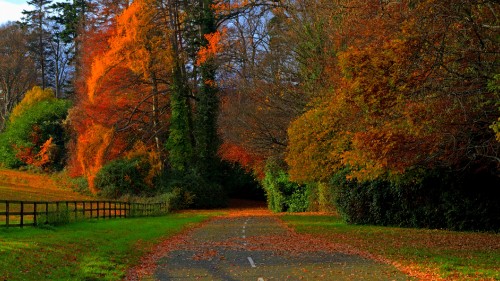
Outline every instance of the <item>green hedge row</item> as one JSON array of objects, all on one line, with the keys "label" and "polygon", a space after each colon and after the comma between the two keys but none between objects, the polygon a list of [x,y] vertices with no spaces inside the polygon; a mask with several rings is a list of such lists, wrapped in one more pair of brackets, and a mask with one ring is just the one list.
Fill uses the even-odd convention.
[{"label": "green hedge row", "polygon": [[487,171],[458,174],[450,170],[420,171],[412,171],[395,180],[380,180],[361,182],[346,179],[347,169],[335,175],[330,184],[338,211],[348,223],[363,224],[389,225],[407,227],[440,228],[454,230],[477,230],[500,231],[500,204],[498,204],[500,196],[500,181],[496,175]]}]

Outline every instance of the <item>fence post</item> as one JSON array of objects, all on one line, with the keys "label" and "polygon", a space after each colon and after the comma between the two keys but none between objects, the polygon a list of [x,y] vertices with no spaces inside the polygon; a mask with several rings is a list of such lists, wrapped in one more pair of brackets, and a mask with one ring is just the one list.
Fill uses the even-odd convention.
[{"label": "fence post", "polygon": [[76,201],[72,202],[74,203],[74,207],[75,221],[77,221],[77,202]]},{"label": "fence post", "polygon": [[36,226],[37,224],[37,202],[35,202],[33,203],[34,207],[33,220],[33,225]]},{"label": "fence post", "polygon": [[23,228],[24,220],[24,203],[22,200],[20,203],[20,227]]},{"label": "fence post", "polygon": [[9,202],[6,202],[6,226],[9,227],[9,212],[10,214]]},{"label": "fence post", "polygon": [[48,224],[48,202],[45,202],[45,224]]},{"label": "fence post", "polygon": [[99,219],[100,208],[99,204],[100,205],[99,203],[101,202],[97,201],[97,219]]},{"label": "fence post", "polygon": [[115,200],[114,205],[114,218],[118,217],[117,216],[117,203]]}]

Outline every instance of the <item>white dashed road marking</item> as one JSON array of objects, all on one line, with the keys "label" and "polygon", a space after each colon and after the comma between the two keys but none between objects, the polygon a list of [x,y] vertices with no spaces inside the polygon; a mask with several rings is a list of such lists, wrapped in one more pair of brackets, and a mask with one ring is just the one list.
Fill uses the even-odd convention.
[{"label": "white dashed road marking", "polygon": [[255,268],[256,266],[252,258],[250,257],[246,258],[248,259],[252,268]]}]

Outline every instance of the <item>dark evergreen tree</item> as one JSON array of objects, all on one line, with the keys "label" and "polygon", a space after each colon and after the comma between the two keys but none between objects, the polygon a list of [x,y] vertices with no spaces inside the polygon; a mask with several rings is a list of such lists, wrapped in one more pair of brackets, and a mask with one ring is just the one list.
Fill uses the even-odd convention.
[{"label": "dark evergreen tree", "polygon": [[[217,132],[217,119],[219,107],[218,89],[215,83],[217,67],[213,57],[209,57],[205,62],[201,63],[199,72],[200,78],[199,88],[197,94],[197,102],[195,119],[195,129],[196,151],[197,161],[200,173],[208,178],[215,174],[214,168],[217,167],[218,159],[217,154],[220,143]],[[209,43],[205,36],[213,33],[217,31],[216,20],[213,8],[213,0],[201,0],[199,3],[199,12],[195,13],[198,17],[200,33],[199,42],[199,48],[206,47]]]},{"label": "dark evergreen tree", "polygon": [[79,51],[79,40],[78,36],[83,28],[85,21],[88,3],[84,0],[74,0],[71,2],[59,2],[55,3],[50,6],[52,14],[50,18],[51,22],[51,31],[52,35],[50,43],[50,62],[52,66],[50,69],[52,70],[51,76],[56,96],[59,97],[65,93],[72,92],[72,79],[77,67],[75,67],[76,57]]},{"label": "dark evergreen tree", "polygon": [[[217,132],[217,119],[219,107],[218,90],[215,84],[217,67],[213,55],[200,62],[199,60],[200,50],[208,47],[210,43],[207,39],[207,35],[215,33],[218,29],[212,0],[191,0],[186,2],[176,1],[168,1],[168,5],[171,19],[172,42],[175,64],[173,72],[173,81],[171,97],[171,115],[169,136],[166,146],[168,150],[170,165],[180,181],[187,191],[195,195],[194,207],[213,207],[223,205],[225,201],[224,191],[217,181],[220,167],[220,162],[217,155],[219,144]],[[186,16],[180,21],[178,16],[180,11]]]},{"label": "dark evergreen tree", "polygon": [[47,87],[47,79],[46,75],[48,46],[48,41],[50,38],[49,27],[48,29],[49,21],[49,10],[52,0],[29,0],[26,4],[33,6],[33,10],[28,11],[24,9],[23,14],[22,24],[27,26],[34,38],[32,45],[32,49],[36,59],[35,60],[40,70],[39,79],[43,90]]}]

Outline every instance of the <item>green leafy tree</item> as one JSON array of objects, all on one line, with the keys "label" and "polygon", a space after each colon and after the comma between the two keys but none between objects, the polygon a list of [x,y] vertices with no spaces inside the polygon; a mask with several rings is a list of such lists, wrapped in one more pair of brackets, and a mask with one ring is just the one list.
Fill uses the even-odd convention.
[{"label": "green leafy tree", "polygon": [[35,87],[25,95],[24,99],[14,110],[15,114],[11,115],[5,130],[0,136],[0,164],[5,167],[12,168],[28,165],[38,166],[45,169],[61,169],[64,165],[65,144],[67,139],[63,126],[63,121],[66,117],[70,106],[71,105],[69,101],[54,98],[51,90],[43,90],[39,87]]}]

